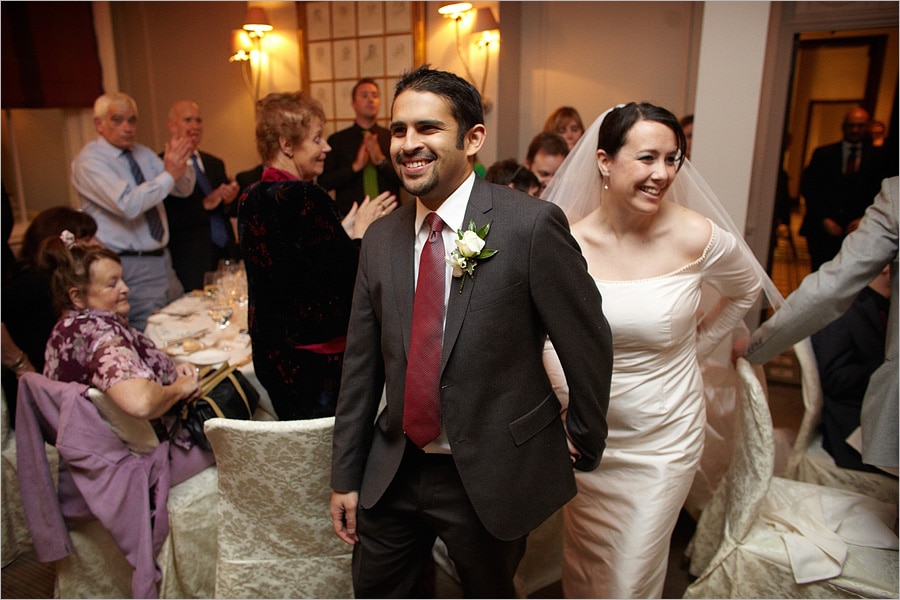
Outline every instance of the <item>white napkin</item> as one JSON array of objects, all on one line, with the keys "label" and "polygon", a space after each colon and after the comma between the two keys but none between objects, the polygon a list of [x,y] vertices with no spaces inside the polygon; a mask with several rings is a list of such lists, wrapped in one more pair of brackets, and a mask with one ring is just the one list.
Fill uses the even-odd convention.
[{"label": "white napkin", "polygon": [[888,549],[898,549],[898,539],[891,529],[896,513],[896,507],[858,494],[819,486],[810,486],[807,494],[782,507],[764,506],[760,516],[766,521],[775,525],[781,532],[796,583],[801,584],[833,578],[841,574],[848,549],[847,544]]}]

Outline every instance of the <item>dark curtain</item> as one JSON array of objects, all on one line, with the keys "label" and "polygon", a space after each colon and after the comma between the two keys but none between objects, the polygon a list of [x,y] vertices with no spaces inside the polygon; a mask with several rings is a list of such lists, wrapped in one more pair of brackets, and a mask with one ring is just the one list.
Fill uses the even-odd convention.
[{"label": "dark curtain", "polygon": [[101,70],[90,2],[1,2],[0,7],[2,30],[2,89],[2,108],[74,108],[91,107],[97,97],[103,93]]}]

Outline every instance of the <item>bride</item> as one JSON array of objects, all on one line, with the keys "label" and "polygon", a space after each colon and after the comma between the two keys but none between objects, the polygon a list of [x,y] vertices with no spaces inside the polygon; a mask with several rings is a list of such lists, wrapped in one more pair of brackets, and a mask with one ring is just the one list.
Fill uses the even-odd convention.
[{"label": "bride", "polygon": [[[714,196],[684,157],[685,137],[677,118],[669,110],[647,103],[632,103],[607,110],[586,132],[553,179],[543,198],[560,205],[566,212],[604,302],[604,310],[613,332],[614,364],[608,417],[609,431],[605,453],[597,470],[577,474],[578,494],[564,509],[562,590],[567,598],[658,598],[662,596],[671,534],[700,464],[706,425],[704,390],[700,364],[738,326],[757,298],[763,281],[770,282]],[[548,343],[546,367],[565,405],[565,378]],[[700,300],[709,288],[718,295],[714,303]]]}]

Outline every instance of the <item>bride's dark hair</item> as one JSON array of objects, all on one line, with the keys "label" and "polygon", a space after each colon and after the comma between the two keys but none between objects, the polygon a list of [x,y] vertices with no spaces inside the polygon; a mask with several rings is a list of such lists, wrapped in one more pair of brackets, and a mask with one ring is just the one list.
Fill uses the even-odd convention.
[{"label": "bride's dark hair", "polygon": [[628,133],[636,122],[643,120],[658,122],[668,127],[674,132],[679,153],[676,166],[679,170],[685,161],[686,140],[684,132],[677,117],[666,109],[646,102],[638,103],[632,102],[612,109],[604,120],[599,130],[597,150],[602,149],[612,158],[625,143]]}]

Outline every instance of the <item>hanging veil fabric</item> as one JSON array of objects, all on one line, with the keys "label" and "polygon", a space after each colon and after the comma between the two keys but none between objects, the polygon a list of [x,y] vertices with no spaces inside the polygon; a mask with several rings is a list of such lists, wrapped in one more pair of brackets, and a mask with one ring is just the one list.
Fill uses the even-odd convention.
[{"label": "hanging veil fabric", "polygon": [[[685,506],[695,519],[711,497],[730,462],[739,380],[731,361],[731,347],[734,340],[750,333],[742,321],[730,335],[720,342],[713,353],[701,361],[707,417],[706,441],[700,467]],[[543,199],[560,205],[572,225],[599,207],[604,191],[597,161],[597,146],[600,127],[605,117],[618,106],[606,111],[591,124],[559,168],[542,196]],[[666,198],[706,216],[722,229],[731,233],[757,276],[770,306],[776,308],[782,304],[783,297],[744,239],[743,232],[738,229],[714,193],[689,161],[685,160],[666,194]],[[720,296],[710,285],[703,285],[700,307],[701,311],[713,306]]]},{"label": "hanging veil fabric", "polygon": [[[600,127],[606,115],[623,104],[603,112],[587,129],[557,171],[541,197],[560,206],[566,214],[572,225],[597,208],[601,200],[602,184],[597,163],[597,143]],[[739,230],[714,193],[687,158],[667,193],[666,198],[706,216],[721,228],[733,234],[761,281],[764,293],[770,305],[777,309],[783,301],[783,297],[744,239],[744,232]]]}]

